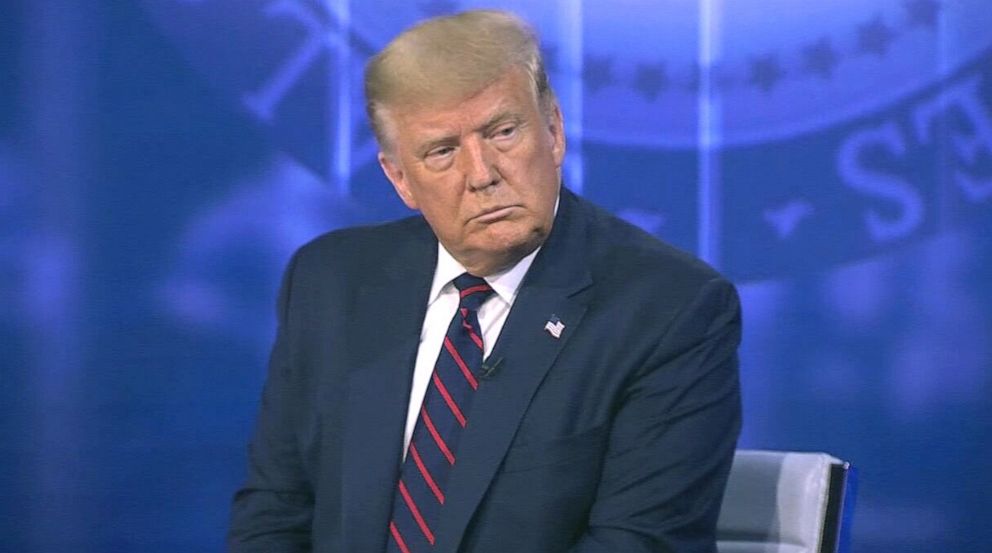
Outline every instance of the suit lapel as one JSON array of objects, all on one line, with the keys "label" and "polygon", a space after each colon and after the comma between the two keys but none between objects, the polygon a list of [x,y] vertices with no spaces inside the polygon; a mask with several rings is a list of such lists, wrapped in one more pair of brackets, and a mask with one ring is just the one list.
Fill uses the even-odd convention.
[{"label": "suit lapel", "polygon": [[[438,553],[455,553],[472,516],[494,476],[539,385],[580,322],[586,310],[586,296],[579,293],[592,283],[587,264],[581,254],[585,231],[583,220],[574,213],[576,198],[563,188],[561,205],[551,234],[529,270],[488,361],[498,365],[491,377],[482,380],[473,404],[468,424],[460,441],[456,464],[449,477],[448,491],[437,534],[435,549]],[[556,315],[566,327],[558,339],[543,327]]]},{"label": "suit lapel", "polygon": [[436,261],[436,243],[427,226],[414,232],[414,243],[392,259],[383,260],[382,270],[358,290],[349,327],[349,363],[342,458],[342,504],[347,551],[384,551],[393,496],[401,462],[403,432],[405,424],[411,381],[427,299]]}]

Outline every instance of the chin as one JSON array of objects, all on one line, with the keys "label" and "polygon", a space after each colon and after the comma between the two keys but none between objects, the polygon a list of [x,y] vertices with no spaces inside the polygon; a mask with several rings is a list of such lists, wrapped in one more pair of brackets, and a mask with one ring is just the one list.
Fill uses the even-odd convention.
[{"label": "chin", "polygon": [[510,232],[504,233],[494,236],[490,244],[490,251],[497,252],[503,252],[509,257],[521,258],[525,256],[541,245],[547,236],[548,233],[539,228],[527,228],[525,229],[517,228]]},{"label": "chin", "polygon": [[462,250],[466,255],[468,259],[486,260],[483,264],[489,266],[491,270],[503,269],[512,265],[541,245],[547,237],[549,228],[531,223],[525,224],[519,221],[501,221],[491,224],[483,230],[474,234],[469,241],[463,242],[467,247]]}]

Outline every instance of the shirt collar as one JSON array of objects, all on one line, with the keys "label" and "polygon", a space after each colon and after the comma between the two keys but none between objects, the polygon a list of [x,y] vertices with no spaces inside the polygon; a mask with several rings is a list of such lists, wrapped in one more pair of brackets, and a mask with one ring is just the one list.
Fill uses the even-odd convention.
[{"label": "shirt collar", "polygon": [[[507,269],[485,277],[486,282],[491,286],[496,294],[507,303],[512,305],[521,283],[528,270],[541,247],[539,247]],[[467,270],[438,241],[438,252],[437,263],[430,292],[428,305],[432,304],[440,295],[446,286],[452,283],[454,279]]]}]

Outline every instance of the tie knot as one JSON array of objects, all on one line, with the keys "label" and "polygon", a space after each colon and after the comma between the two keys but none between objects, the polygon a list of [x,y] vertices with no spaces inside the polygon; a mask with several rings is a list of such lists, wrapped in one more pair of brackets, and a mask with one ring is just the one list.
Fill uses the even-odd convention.
[{"label": "tie knot", "polygon": [[462,274],[454,279],[454,285],[459,291],[460,298],[459,303],[461,307],[477,310],[482,303],[494,292],[489,285],[483,278],[472,275],[466,272]]}]

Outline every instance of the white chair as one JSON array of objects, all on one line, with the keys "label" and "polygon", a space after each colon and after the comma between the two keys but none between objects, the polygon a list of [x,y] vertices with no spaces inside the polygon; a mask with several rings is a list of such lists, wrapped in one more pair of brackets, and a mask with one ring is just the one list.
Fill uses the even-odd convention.
[{"label": "white chair", "polygon": [[782,452],[753,450],[738,450],[735,456],[722,506],[717,531],[719,553],[843,553],[847,551],[850,520],[853,512],[856,483],[856,473],[850,464],[823,453]]}]

